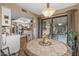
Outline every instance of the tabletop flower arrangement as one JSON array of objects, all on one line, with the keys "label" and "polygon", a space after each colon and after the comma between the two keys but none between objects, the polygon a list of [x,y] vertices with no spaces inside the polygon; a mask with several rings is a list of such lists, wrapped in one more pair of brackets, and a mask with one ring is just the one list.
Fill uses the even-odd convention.
[{"label": "tabletop flower arrangement", "polygon": [[47,27],[43,30],[43,41],[46,45],[48,42],[48,36],[50,31],[48,30],[50,30],[49,26],[45,26]]}]

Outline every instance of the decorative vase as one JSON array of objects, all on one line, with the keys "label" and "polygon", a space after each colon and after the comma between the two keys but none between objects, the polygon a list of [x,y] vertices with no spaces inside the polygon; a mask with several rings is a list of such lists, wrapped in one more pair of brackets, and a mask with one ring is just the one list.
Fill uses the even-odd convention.
[{"label": "decorative vase", "polygon": [[45,35],[43,38],[43,43],[46,44],[48,43],[48,35]]}]

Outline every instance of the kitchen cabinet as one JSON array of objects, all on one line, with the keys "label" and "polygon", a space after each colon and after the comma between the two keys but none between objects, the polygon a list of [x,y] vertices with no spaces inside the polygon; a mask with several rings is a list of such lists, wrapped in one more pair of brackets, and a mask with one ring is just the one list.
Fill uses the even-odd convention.
[{"label": "kitchen cabinet", "polygon": [[23,36],[25,37],[21,37],[20,40],[20,49],[24,51],[26,48],[27,41],[27,37]]},{"label": "kitchen cabinet", "polygon": [[[10,53],[11,54],[19,52],[20,48],[20,35],[10,35],[6,36],[4,33],[2,36],[3,41],[2,39],[2,49],[4,49],[8,47],[9,47]],[[3,51],[5,52],[6,55],[7,53],[7,51]]]},{"label": "kitchen cabinet", "polygon": [[8,8],[3,6],[1,8],[1,16],[2,22],[2,26],[11,26],[11,9]]}]

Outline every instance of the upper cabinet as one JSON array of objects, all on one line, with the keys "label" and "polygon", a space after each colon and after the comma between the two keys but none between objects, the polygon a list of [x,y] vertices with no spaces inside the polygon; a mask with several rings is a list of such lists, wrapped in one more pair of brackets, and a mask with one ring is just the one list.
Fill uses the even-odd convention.
[{"label": "upper cabinet", "polygon": [[10,9],[6,7],[2,6],[1,9],[1,14],[2,12],[1,16],[2,18],[1,17],[2,21],[2,26],[11,26],[11,9]]}]

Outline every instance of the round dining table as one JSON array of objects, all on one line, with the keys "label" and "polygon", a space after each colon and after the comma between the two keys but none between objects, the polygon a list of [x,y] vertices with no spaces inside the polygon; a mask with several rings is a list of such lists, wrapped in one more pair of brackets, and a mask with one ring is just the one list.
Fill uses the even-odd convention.
[{"label": "round dining table", "polygon": [[51,39],[48,40],[49,44],[45,44],[41,43],[43,42],[43,39],[41,37],[40,39],[36,39],[32,40],[27,43],[26,51],[29,56],[72,56],[72,51],[70,47],[62,42],[57,40]]}]

